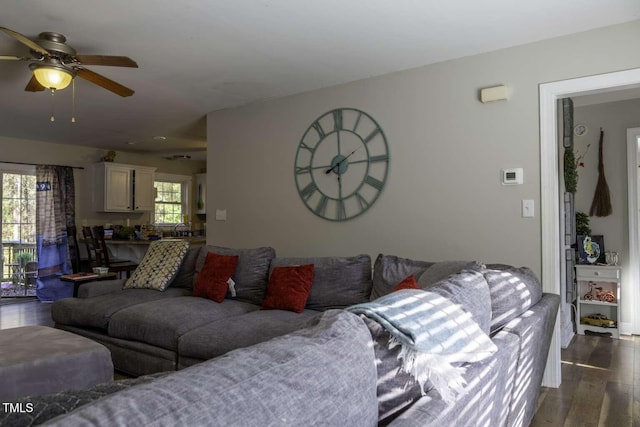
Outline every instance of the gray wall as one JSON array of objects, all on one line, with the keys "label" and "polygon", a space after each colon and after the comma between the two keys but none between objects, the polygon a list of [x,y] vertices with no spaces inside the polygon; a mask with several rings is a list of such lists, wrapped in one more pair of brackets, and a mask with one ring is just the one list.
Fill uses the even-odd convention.
[{"label": "gray wall", "polygon": [[[640,67],[640,54],[635,43],[640,36],[639,21],[432,65],[239,108],[214,112],[208,115],[208,242],[239,247],[273,245],[280,255],[339,255],[387,253],[428,260],[470,259],[530,266],[540,275],[541,261],[540,183],[538,89],[540,83],[631,68]],[[342,223],[325,222],[308,211],[298,196],[293,176],[293,164],[297,145],[305,129],[320,115],[336,107],[355,107],[373,115],[387,135],[391,156],[389,180],[377,203],[361,217]],[[478,100],[478,89],[504,83],[512,89],[511,100],[482,104]],[[524,167],[524,185],[507,187],[500,185],[500,169],[509,167]],[[521,218],[521,199],[535,199],[535,218]],[[227,209],[228,221],[214,221],[214,209]]]}]

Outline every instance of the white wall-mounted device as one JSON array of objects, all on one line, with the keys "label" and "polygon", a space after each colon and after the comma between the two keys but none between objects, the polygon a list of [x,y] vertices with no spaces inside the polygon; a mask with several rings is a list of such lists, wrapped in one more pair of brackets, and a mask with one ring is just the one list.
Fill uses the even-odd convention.
[{"label": "white wall-mounted device", "polygon": [[518,185],[523,184],[523,168],[512,168],[508,169],[502,169],[501,174],[502,185]]},{"label": "white wall-mounted device", "polygon": [[484,88],[480,90],[480,102],[484,103],[503,100],[507,100],[509,97],[509,89],[505,85],[493,86],[495,87]]}]

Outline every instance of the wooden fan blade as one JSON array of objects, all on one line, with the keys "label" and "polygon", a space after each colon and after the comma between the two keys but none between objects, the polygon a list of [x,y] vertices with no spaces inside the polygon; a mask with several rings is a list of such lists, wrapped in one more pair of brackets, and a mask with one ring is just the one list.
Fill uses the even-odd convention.
[{"label": "wooden fan blade", "polygon": [[25,88],[25,91],[36,92],[40,91],[44,91],[46,88],[39,83],[36,79],[33,75]]},{"label": "wooden fan blade", "polygon": [[131,59],[125,56],[92,55],[76,55],[75,57],[81,64],[86,65],[116,66],[123,67],[127,67],[138,68],[137,63]]},{"label": "wooden fan blade", "polygon": [[78,69],[76,75],[114,93],[123,97],[134,95],[134,91],[116,82],[90,70],[86,69]]},{"label": "wooden fan blade", "polygon": [[48,51],[44,48],[25,36],[19,33],[9,29],[0,26],[0,31],[11,36],[31,49],[42,54],[46,56],[50,55]]},{"label": "wooden fan blade", "polygon": [[30,58],[20,57],[13,55],[0,55],[0,60],[30,60]]}]

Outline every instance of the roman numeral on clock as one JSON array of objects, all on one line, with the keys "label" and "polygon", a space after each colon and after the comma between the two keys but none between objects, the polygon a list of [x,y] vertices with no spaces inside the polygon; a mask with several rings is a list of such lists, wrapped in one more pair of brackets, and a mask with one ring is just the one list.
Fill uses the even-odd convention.
[{"label": "roman numeral on clock", "polygon": [[312,172],[311,171],[311,166],[307,166],[303,167],[296,166],[295,168],[295,172],[298,176],[299,175]]},{"label": "roman numeral on clock", "polygon": [[384,185],[385,184],[381,181],[369,175],[363,180],[368,184],[373,187],[379,191],[381,191]]},{"label": "roman numeral on clock", "polygon": [[343,200],[339,200],[338,202],[337,209],[337,214],[336,219],[339,220],[344,220],[346,217],[346,211],[345,204]]},{"label": "roman numeral on clock", "polygon": [[316,131],[321,139],[324,139],[326,135],[322,127],[318,121],[314,122],[312,126]]},{"label": "roman numeral on clock", "polygon": [[323,216],[327,207],[328,197],[324,195],[323,194],[315,210],[316,214],[321,215]]},{"label": "roman numeral on clock", "polygon": [[358,192],[357,194],[356,192],[356,197],[359,204],[361,210],[365,210],[369,207],[370,203]]},{"label": "roman numeral on clock", "polygon": [[342,110],[333,110],[332,115],[333,113],[334,123],[334,129],[337,131],[341,129],[342,129],[343,116],[342,115]]},{"label": "roman numeral on clock", "polygon": [[306,201],[307,200],[317,191],[317,187],[315,183],[311,181],[307,186],[303,188],[300,192],[301,197]]}]

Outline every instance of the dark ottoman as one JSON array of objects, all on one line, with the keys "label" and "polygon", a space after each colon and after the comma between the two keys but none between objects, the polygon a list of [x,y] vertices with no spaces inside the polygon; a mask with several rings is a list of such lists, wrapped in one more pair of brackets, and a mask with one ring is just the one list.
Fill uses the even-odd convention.
[{"label": "dark ottoman", "polygon": [[56,392],[64,390],[82,389],[113,380],[113,365],[109,350],[104,346],[86,338],[65,331],[43,326],[28,326],[1,330],[0,331],[0,402],[7,402],[23,396]]}]

